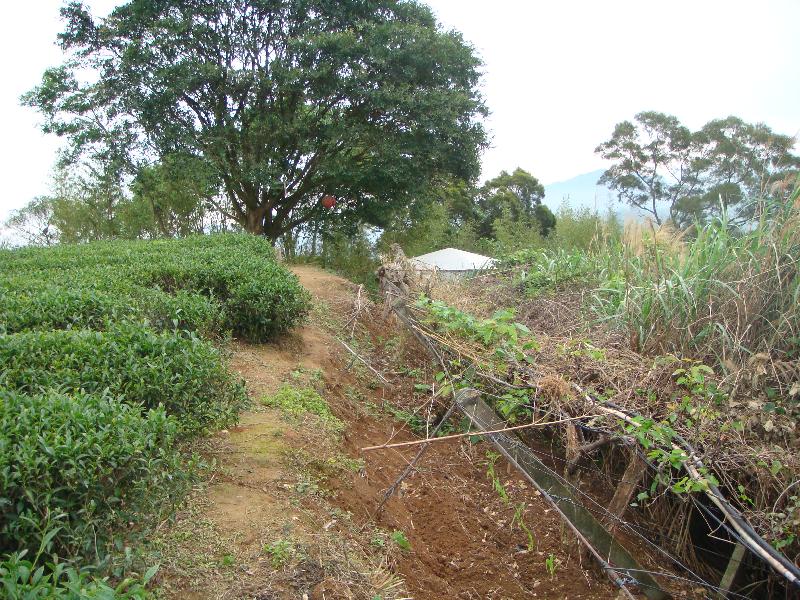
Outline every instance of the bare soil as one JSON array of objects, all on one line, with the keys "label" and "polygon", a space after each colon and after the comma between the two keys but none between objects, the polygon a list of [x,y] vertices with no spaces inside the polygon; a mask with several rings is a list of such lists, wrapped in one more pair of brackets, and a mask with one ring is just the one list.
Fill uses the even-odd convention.
[{"label": "bare soil", "polygon": [[[383,370],[395,386],[390,392],[376,385],[374,377],[335,340],[350,339],[351,327],[346,325],[354,301],[354,285],[316,267],[294,267],[303,285],[314,295],[315,309],[308,324],[274,344],[254,345],[235,342],[231,345],[231,367],[243,376],[256,408],[242,415],[240,427],[212,436],[202,454],[217,461],[215,470],[179,512],[175,523],[163,529],[152,545],[163,565],[156,580],[164,598],[214,599],[241,598],[375,599],[492,598],[614,598],[617,591],[588,564],[582,564],[576,544],[544,500],[500,460],[494,467],[509,498],[503,501],[487,475],[487,445],[463,439],[431,444],[414,472],[379,513],[375,511],[385,491],[416,454],[418,447],[362,452],[364,447],[417,438],[406,423],[392,416],[391,406],[408,406],[415,401],[414,379],[401,364],[385,364],[376,347],[404,343],[390,325],[375,318],[361,325],[360,355]],[[316,385],[344,428],[340,436],[330,433],[315,418],[290,418],[275,409],[258,408],[260,398],[273,393],[284,383]],[[404,549],[396,541],[405,537],[411,547]],[[531,536],[517,522],[520,515]],[[393,353],[399,362],[404,352]]]}]

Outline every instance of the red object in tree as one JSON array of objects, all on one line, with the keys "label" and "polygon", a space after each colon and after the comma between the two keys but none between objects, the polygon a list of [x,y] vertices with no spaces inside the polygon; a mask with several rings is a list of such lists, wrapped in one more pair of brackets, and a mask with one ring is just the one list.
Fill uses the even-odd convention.
[{"label": "red object in tree", "polygon": [[322,205],[327,209],[332,209],[336,204],[336,198],[330,195],[325,195],[322,199]]}]

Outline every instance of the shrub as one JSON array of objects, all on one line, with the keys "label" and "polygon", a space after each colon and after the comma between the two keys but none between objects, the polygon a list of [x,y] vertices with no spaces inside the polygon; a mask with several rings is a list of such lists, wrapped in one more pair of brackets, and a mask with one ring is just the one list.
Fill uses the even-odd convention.
[{"label": "shrub", "polygon": [[58,536],[52,538],[53,551],[61,556],[94,558],[103,556],[111,527],[152,512],[182,480],[183,469],[180,454],[173,448],[178,430],[177,423],[160,408],[143,411],[137,406],[126,404],[106,394],[67,394],[56,392],[32,395],[1,391],[0,399],[0,552],[28,551],[35,552],[47,541],[43,538],[53,526],[59,527]]},{"label": "shrub", "polygon": [[39,566],[38,556],[32,561],[26,559],[27,551],[10,555],[0,562],[0,594],[7,600],[85,600],[89,599],[108,600],[143,600],[148,597],[145,587],[155,573],[156,568],[151,568],[141,580],[126,579],[113,588],[106,579],[93,578],[88,572],[69,567],[62,563],[51,563]]},{"label": "shrub", "polygon": [[529,296],[536,296],[543,293],[558,291],[570,286],[581,285],[596,285],[618,271],[617,263],[618,249],[611,247],[601,254],[596,254],[574,249],[570,250],[526,249],[505,256],[499,264],[500,268],[513,268],[515,272],[515,282],[523,288]]},{"label": "shrub", "polygon": [[57,285],[39,280],[29,280],[5,282],[5,290],[0,289],[0,332],[13,333],[32,330],[65,329],[76,328],[105,329],[111,323],[121,320],[136,320],[145,321],[158,330],[176,329],[195,332],[210,337],[219,334],[225,321],[221,305],[214,299],[195,293],[181,291],[172,295],[157,289],[137,288],[119,286],[115,289],[99,289],[83,281],[80,286]]},{"label": "shrub", "polygon": [[12,332],[34,329],[80,327],[103,328],[109,320],[145,320],[158,329],[189,329],[204,335],[220,335],[226,328],[254,342],[266,341],[297,324],[308,311],[309,297],[294,275],[275,261],[274,251],[266,239],[235,233],[170,240],[103,242],[0,252],[0,330]]},{"label": "shrub", "polygon": [[196,432],[212,426],[226,427],[236,421],[238,412],[247,401],[242,383],[236,381],[226,368],[220,352],[211,344],[193,336],[178,336],[168,333],[158,333],[134,324],[114,324],[106,331],[85,330],[30,332],[0,336],[0,360],[5,366],[0,376],[0,386],[27,393],[36,393],[53,388],[91,393],[106,391],[130,404],[153,408],[163,404],[167,413],[177,418],[182,432]]}]

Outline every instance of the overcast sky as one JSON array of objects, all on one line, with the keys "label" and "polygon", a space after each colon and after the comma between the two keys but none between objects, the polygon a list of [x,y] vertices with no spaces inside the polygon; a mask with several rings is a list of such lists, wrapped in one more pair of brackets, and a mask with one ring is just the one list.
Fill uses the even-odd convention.
[{"label": "overcast sky", "polygon": [[[800,36],[796,35],[800,14],[799,0],[763,0],[759,2],[701,0],[661,2],[604,0],[543,2],[520,0],[432,0],[428,1],[445,27],[459,29],[485,60],[484,94],[492,114],[487,124],[493,141],[483,160],[484,178],[521,165],[546,184],[604,167],[592,150],[609,136],[615,123],[645,109],[672,113],[694,129],[713,118],[734,114],[748,121],[763,121],[780,133],[796,135],[800,129]],[[53,43],[62,26],[57,15],[62,0],[33,0],[4,3],[0,29],[0,54],[3,58],[0,115],[3,137],[0,154],[3,191],[0,195],[0,220],[33,197],[47,192],[59,140],[39,133],[40,118],[30,109],[19,107],[18,97],[37,83],[44,68],[60,63],[60,51]],[[91,0],[95,14],[107,15],[115,0]]]}]

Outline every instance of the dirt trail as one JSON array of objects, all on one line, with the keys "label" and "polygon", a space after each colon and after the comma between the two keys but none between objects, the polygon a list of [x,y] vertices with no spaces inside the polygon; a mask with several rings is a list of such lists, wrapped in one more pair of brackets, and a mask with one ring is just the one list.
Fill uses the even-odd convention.
[{"label": "dirt trail", "polygon": [[[396,400],[413,398],[413,380],[395,371],[392,395],[378,388],[354,367],[335,336],[345,337],[343,324],[352,305],[353,284],[316,268],[294,267],[302,284],[312,293],[316,307],[308,324],[273,345],[232,344],[231,366],[242,375],[254,400],[276,392],[285,381],[297,385],[315,382],[333,412],[345,425],[340,440],[322,430],[317,421],[290,419],[274,408],[244,413],[239,427],[213,437],[204,453],[219,462],[209,481],[194,494],[173,525],[153,543],[163,564],[158,580],[166,597],[198,599],[227,598],[391,599],[406,598],[611,598],[615,592],[605,580],[580,564],[577,551],[548,505],[500,462],[494,466],[509,499],[504,503],[487,476],[487,445],[456,441],[433,444],[415,473],[377,517],[373,513],[382,494],[412,458],[416,449],[360,453],[360,448],[393,440],[415,439],[407,425],[383,411]],[[398,339],[389,331],[377,343]],[[525,527],[513,515],[521,516]]]}]

